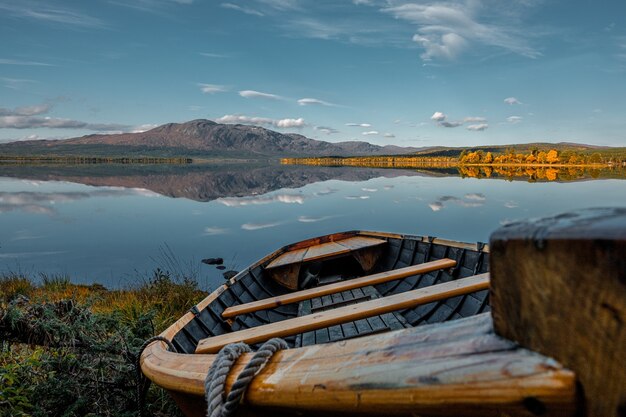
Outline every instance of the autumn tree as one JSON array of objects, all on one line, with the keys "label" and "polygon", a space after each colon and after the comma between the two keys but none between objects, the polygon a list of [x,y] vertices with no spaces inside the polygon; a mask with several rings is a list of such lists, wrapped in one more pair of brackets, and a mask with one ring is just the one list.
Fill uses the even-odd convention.
[{"label": "autumn tree", "polygon": [[551,149],[546,155],[546,162],[550,163],[550,164],[559,162],[559,159],[557,150]]}]

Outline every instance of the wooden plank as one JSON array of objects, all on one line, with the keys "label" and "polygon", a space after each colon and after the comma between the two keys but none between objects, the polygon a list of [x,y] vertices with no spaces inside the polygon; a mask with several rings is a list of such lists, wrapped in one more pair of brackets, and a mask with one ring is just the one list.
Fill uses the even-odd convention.
[{"label": "wooden plank", "polygon": [[362,236],[353,237],[337,241],[335,242],[338,244],[352,250],[356,250],[364,248],[377,246],[382,245],[388,242],[385,240],[373,238]]},{"label": "wooden plank", "polygon": [[275,268],[289,264],[302,262],[303,259],[308,249],[307,247],[303,249],[297,249],[292,251],[286,252],[280,255],[271,262],[266,268],[267,269]]},{"label": "wooden plank", "polygon": [[500,335],[516,341],[525,347],[555,358],[577,373],[585,398],[584,416],[626,417],[626,208],[614,209],[590,209],[562,214],[554,217],[515,223],[497,230],[491,237],[491,265],[493,280],[491,302],[496,330]]},{"label": "wooden plank", "polygon": [[[275,354],[264,369],[255,377],[246,393],[240,410],[247,415],[259,410],[280,410],[288,414],[325,415],[372,415],[493,417],[497,416],[520,417],[572,417],[577,415],[576,376],[553,359],[526,350],[493,334],[490,313],[475,317],[327,344],[280,351]],[[142,368],[149,378],[167,390],[183,395],[188,404],[197,399],[198,415],[202,414],[205,376],[215,357],[211,355],[184,355],[166,352],[164,342],[155,342],[145,350],[141,360]],[[238,360],[226,379],[225,392],[229,392],[236,378],[254,355],[249,352]]]},{"label": "wooden plank", "polygon": [[443,259],[434,261],[362,277],[327,285],[278,296],[228,308],[222,313],[223,317],[233,317],[242,314],[275,307],[283,305],[334,293],[376,284],[403,278],[414,275],[427,273],[435,270],[452,267],[456,265],[456,261],[449,259]]},{"label": "wooden plank", "polygon": [[308,262],[331,256],[335,256],[351,252],[351,250],[334,242],[329,242],[307,248],[308,249],[303,259],[303,262]]},{"label": "wooden plank", "polygon": [[216,353],[225,345],[242,341],[251,344],[261,342],[273,337],[282,337],[356,320],[367,317],[371,317],[440,300],[459,295],[489,288],[489,274],[480,274],[472,277],[461,279],[398,294],[379,299],[364,302],[359,304],[342,307],[337,309],[295,318],[240,331],[216,336],[201,340],[197,345],[196,353]]}]

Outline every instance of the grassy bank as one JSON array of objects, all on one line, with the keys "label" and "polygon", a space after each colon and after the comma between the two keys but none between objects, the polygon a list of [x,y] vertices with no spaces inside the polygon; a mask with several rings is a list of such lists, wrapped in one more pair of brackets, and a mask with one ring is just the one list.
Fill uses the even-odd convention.
[{"label": "grassy bank", "polygon": [[[137,383],[134,365],[135,356],[144,340],[160,332],[206,295],[193,279],[174,279],[169,273],[158,269],[133,287],[121,290],[109,290],[100,285],[76,285],[65,277],[42,277],[40,284],[34,284],[32,280],[19,274],[0,275],[0,416],[138,416],[137,398]],[[153,385],[147,395],[147,415],[160,416],[177,416],[179,412],[169,397]]]}]

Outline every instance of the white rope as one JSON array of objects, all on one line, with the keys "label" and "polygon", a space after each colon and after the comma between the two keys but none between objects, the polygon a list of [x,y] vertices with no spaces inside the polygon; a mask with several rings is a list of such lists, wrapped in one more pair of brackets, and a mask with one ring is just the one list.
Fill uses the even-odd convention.
[{"label": "white rope", "polygon": [[287,349],[288,345],[283,339],[273,338],[263,344],[238,376],[225,400],[224,398],[225,384],[227,377],[238,358],[243,354],[251,351],[250,347],[244,343],[229,344],[219,351],[208,372],[205,381],[205,396],[208,406],[207,417],[231,417],[243,398],[245,392],[255,376],[261,371],[276,352],[282,349]]}]

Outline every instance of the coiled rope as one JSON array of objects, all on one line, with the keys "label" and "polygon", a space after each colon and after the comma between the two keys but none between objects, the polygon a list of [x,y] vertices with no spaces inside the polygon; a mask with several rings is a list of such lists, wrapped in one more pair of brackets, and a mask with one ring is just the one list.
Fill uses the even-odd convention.
[{"label": "coiled rope", "polygon": [[241,402],[246,390],[253,379],[265,366],[271,358],[278,351],[289,347],[283,339],[273,338],[263,344],[238,376],[225,400],[224,399],[225,384],[227,377],[238,358],[244,353],[251,352],[251,348],[246,343],[239,343],[229,344],[220,350],[209,369],[205,382],[205,396],[208,406],[207,417],[229,417],[233,415],[236,409]]},{"label": "coiled rope", "polygon": [[140,361],[143,351],[152,343],[156,341],[162,341],[166,343],[170,351],[176,352],[176,348],[171,341],[162,336],[154,336],[145,341],[140,348],[135,358],[135,365],[137,385],[137,400],[139,413],[140,417],[145,417],[145,398],[151,382],[149,379],[144,376],[141,370]]}]

